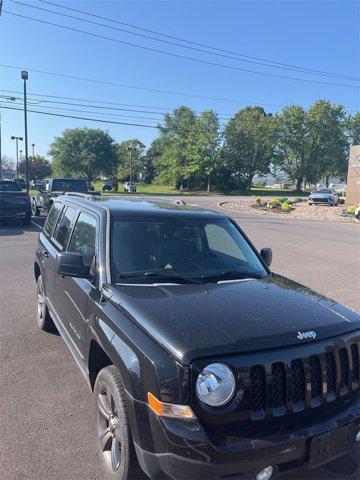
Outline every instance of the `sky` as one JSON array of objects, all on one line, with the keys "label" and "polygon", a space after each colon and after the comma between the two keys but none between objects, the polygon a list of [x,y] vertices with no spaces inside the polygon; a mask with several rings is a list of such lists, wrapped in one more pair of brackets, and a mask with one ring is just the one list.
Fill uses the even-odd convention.
[{"label": "sky", "polygon": [[[356,1],[223,1],[106,1],[48,0],[63,6],[80,10],[117,21],[236,53],[236,59],[218,56],[156,41],[116,30],[120,28],[174,42],[178,41],[57,7],[38,0],[16,0],[23,4],[3,0],[3,11],[0,21],[0,64],[17,67],[0,69],[0,95],[20,97],[23,86],[20,74],[21,69],[29,69],[28,89],[30,109],[76,116],[107,119],[113,121],[155,126],[161,118],[160,113],[184,104],[198,111],[214,108],[223,120],[248,105],[260,104],[269,112],[280,112],[283,105],[295,103],[307,108],[320,98],[343,104],[348,112],[359,111],[359,90],[351,87],[360,83],[355,80],[312,75],[250,63],[251,58],[241,57],[244,61],[239,60],[239,54],[351,77],[359,77],[360,47],[359,13],[360,3]],[[130,125],[106,124],[84,120],[28,113],[29,145],[35,143],[35,154],[47,155],[51,142],[66,129],[85,126],[106,129],[117,142],[136,137],[148,146],[157,134],[156,128]],[[1,108],[2,154],[15,159],[15,142],[10,139],[11,135],[24,136],[23,112]],[[232,67],[221,67],[151,51],[120,42],[125,42]],[[112,29],[83,22],[26,6],[25,4],[110,25]],[[93,33],[89,35],[11,15],[7,11]],[[346,86],[307,82],[247,72],[240,69],[317,81],[341,84]],[[101,83],[42,74],[33,70],[64,74],[105,82]],[[2,105],[18,108],[19,99]],[[77,100],[40,96],[40,94],[81,99]],[[88,105],[105,106],[118,110],[93,108]],[[100,38],[96,35],[110,37],[116,41]],[[119,108],[145,111],[128,112]],[[185,45],[205,49],[192,44]],[[47,103],[43,100],[59,102]]]}]

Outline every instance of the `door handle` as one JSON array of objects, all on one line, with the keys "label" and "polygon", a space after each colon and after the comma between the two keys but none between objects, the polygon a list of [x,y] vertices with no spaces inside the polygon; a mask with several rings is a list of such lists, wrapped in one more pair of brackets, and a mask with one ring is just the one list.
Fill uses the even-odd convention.
[{"label": "door handle", "polygon": [[44,250],[42,253],[44,257],[48,258],[49,254],[48,251]]}]

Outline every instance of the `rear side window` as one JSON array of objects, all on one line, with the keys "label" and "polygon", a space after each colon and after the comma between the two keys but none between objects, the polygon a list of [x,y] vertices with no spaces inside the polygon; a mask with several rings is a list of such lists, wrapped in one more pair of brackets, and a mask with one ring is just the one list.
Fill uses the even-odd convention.
[{"label": "rear side window", "polygon": [[93,217],[82,212],[79,216],[73,231],[68,250],[71,252],[81,253],[83,255],[85,264],[91,266],[94,258],[96,242],[96,221]]},{"label": "rear side window", "polygon": [[54,203],[51,208],[44,225],[44,232],[47,236],[51,236],[53,229],[57,219],[62,207],[62,205],[58,203]]},{"label": "rear side window", "polygon": [[71,230],[71,228],[77,212],[75,208],[68,206],[66,206],[63,210],[57,223],[54,231],[53,238],[59,246],[63,249],[65,248],[69,238]]}]

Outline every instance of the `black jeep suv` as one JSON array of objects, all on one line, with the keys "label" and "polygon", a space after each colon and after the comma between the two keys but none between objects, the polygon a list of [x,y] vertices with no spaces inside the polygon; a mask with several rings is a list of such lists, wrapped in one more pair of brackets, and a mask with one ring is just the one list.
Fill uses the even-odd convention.
[{"label": "black jeep suv", "polygon": [[94,393],[99,450],[110,479],[139,478],[141,469],[151,478],[169,477],[175,479],[256,478],[260,480],[299,468],[313,468],[346,453],[359,437],[359,314],[290,280],[270,272],[271,249],[263,249],[259,254],[238,226],[227,215],[182,204],[74,194],[57,197],[39,237],[34,268],[38,294],[38,325],[45,330],[57,327]]}]

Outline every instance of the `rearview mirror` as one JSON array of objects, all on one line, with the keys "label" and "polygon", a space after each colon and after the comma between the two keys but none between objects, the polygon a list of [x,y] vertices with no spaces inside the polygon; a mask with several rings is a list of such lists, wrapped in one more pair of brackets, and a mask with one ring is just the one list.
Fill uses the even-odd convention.
[{"label": "rearview mirror", "polygon": [[272,249],[268,247],[265,247],[261,249],[260,254],[262,258],[268,267],[271,265],[273,255],[272,250]]},{"label": "rearview mirror", "polygon": [[84,258],[82,254],[78,253],[58,252],[56,255],[56,270],[59,275],[64,276],[68,276],[78,278],[90,278],[90,266],[84,264]]}]

